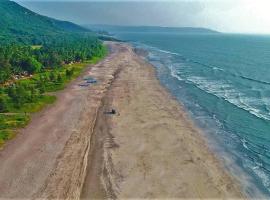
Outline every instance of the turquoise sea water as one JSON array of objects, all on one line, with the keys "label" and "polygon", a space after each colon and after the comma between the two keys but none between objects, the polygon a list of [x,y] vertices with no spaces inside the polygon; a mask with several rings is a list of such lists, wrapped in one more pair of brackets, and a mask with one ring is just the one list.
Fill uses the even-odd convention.
[{"label": "turquoise sea water", "polygon": [[182,34],[172,33],[114,32],[118,38],[132,42],[134,45],[148,50],[149,54],[147,59],[156,67],[158,76],[162,84],[166,86],[169,90],[184,106],[196,124],[204,130],[206,136],[209,140],[209,145],[224,165],[241,183],[246,193],[252,197],[260,197],[259,194],[270,198],[270,36],[215,34]]}]

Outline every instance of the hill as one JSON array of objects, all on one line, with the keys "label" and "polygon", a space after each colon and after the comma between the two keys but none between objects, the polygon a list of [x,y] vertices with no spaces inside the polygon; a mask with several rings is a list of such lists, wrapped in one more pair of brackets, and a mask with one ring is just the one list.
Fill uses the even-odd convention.
[{"label": "hill", "polygon": [[160,32],[158,33],[167,32],[175,33],[190,34],[215,34],[220,32],[205,28],[184,27],[169,27],[149,26],[124,26],[104,25],[85,25],[83,26],[92,29],[90,30],[99,31],[106,31],[111,33],[120,32]]},{"label": "hill", "polygon": [[89,30],[73,23],[64,21],[57,20],[37,14],[27,9],[12,1],[6,0],[0,0],[0,38],[2,42],[6,41],[14,40],[26,43],[30,42],[35,43],[39,43],[47,37],[58,35],[64,33],[72,33],[77,32],[75,33],[89,32]]},{"label": "hill", "polygon": [[73,23],[57,20],[37,14],[21,6],[14,2],[6,0],[0,0],[0,146],[6,141],[14,137],[17,128],[24,127],[30,120],[30,113],[38,111],[48,104],[52,103],[57,98],[48,93],[59,90],[64,88],[67,83],[79,75],[82,71],[89,63],[93,63],[100,59],[106,55],[106,48],[92,32]]}]

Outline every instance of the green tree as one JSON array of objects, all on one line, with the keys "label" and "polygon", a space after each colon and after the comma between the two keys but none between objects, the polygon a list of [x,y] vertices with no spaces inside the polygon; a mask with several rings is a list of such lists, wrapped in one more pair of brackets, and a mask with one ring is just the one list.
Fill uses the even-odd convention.
[{"label": "green tree", "polygon": [[22,61],[21,62],[21,68],[26,71],[32,74],[32,73],[39,72],[41,69],[42,64],[38,62],[35,58],[31,57],[24,57]]},{"label": "green tree", "polygon": [[44,82],[45,81],[44,76],[40,74],[39,77],[39,82]]},{"label": "green tree", "polygon": [[57,81],[58,83],[62,83],[63,81],[61,74],[59,73],[57,77]]},{"label": "green tree", "polygon": [[44,75],[44,79],[45,83],[49,81],[49,79],[47,75],[45,73]]},{"label": "green tree", "polygon": [[41,84],[41,87],[40,85],[39,90],[40,94],[44,94],[46,90],[46,88],[44,84]]},{"label": "green tree", "polygon": [[10,79],[10,78],[12,74],[11,67],[8,61],[3,59],[3,58],[0,57],[0,83],[4,83],[5,82],[9,79]]},{"label": "green tree", "polygon": [[7,105],[6,100],[2,97],[0,97],[0,112],[6,112],[7,110]]},{"label": "green tree", "polygon": [[54,82],[56,79],[55,75],[53,71],[51,71],[49,77],[50,81]]},{"label": "green tree", "polygon": [[35,102],[39,95],[39,92],[35,87],[31,86],[30,89],[31,95],[30,102]]},{"label": "green tree", "polygon": [[70,71],[72,77],[74,74],[75,68],[73,66]]},{"label": "green tree", "polygon": [[72,74],[71,70],[67,69],[66,70],[66,76],[69,80],[71,78]]},{"label": "green tree", "polygon": [[17,86],[13,85],[9,87],[8,90],[8,95],[13,101],[16,97],[16,87]]},{"label": "green tree", "polygon": [[26,90],[26,88],[22,85],[20,84],[16,86],[16,94],[14,99],[13,100],[14,104],[15,102],[15,107],[19,108],[20,107],[25,103],[27,102],[27,100],[31,99],[31,92]]}]

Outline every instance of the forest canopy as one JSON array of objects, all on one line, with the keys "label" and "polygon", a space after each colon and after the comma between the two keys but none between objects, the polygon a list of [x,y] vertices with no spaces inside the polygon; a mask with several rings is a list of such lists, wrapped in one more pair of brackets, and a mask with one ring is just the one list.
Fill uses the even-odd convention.
[{"label": "forest canopy", "polygon": [[98,57],[102,55],[104,51],[102,44],[97,38],[91,36],[73,35],[69,35],[61,38],[53,39],[39,46],[33,45],[8,44],[0,46],[0,84],[4,83],[15,75],[23,74],[28,75],[39,72],[45,69],[50,69],[58,67],[61,67],[61,65],[68,64],[74,62],[82,62],[86,60],[89,60],[94,57]]}]

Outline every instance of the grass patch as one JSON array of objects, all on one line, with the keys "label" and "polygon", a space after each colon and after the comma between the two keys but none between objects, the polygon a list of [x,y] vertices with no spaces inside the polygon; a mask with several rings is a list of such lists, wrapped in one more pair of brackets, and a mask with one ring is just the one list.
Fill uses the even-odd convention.
[{"label": "grass patch", "polygon": [[23,104],[20,108],[16,109],[13,106],[10,110],[10,112],[27,113],[32,113],[37,112],[43,109],[46,105],[53,104],[56,100],[56,96],[46,95],[41,95],[35,102],[27,103]]},{"label": "grass patch", "polygon": [[0,130],[6,130],[18,128],[22,128],[23,127],[29,122],[30,118],[29,114],[17,113],[13,113],[15,114],[0,114]]},{"label": "grass patch", "polygon": [[26,126],[30,120],[30,115],[28,114],[16,113],[18,114],[0,114],[0,148],[5,142],[6,141],[11,139],[15,136],[16,130],[16,129],[21,128]]},{"label": "grass patch", "polygon": [[3,144],[4,146],[5,141],[12,139],[15,135],[15,131],[14,130],[10,130],[8,129],[6,130],[0,130],[0,148]]}]

